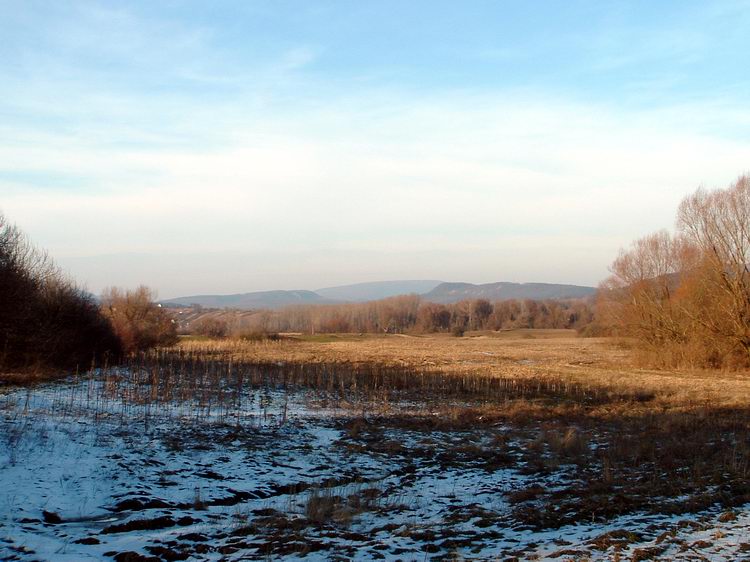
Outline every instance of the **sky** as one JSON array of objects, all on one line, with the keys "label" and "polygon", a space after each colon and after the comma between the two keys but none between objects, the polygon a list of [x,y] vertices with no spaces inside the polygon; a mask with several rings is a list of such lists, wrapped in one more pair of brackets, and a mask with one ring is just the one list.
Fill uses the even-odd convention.
[{"label": "sky", "polygon": [[597,284],[620,249],[638,237],[673,225],[679,200],[699,187],[725,187],[750,168],[750,2],[412,1],[194,1],[128,2],[0,0],[0,211],[52,255],[67,272],[95,294],[108,286],[150,285],[163,299],[197,293],[230,293],[275,289],[305,289],[387,279],[436,279],[473,282],[509,281]]}]

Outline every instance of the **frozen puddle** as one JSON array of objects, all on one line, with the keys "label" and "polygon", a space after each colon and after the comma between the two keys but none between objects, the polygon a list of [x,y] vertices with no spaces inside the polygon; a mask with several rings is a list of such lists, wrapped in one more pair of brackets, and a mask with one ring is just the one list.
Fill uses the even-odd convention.
[{"label": "frozen puddle", "polygon": [[530,470],[525,455],[524,434],[498,425],[459,431],[442,431],[354,416],[343,410],[313,406],[314,399],[301,392],[286,394],[276,389],[248,389],[232,409],[217,405],[183,403],[153,404],[128,401],[120,394],[103,392],[104,382],[90,379],[0,395],[0,560],[210,560],[269,559],[342,560],[510,559],[611,560],[617,552],[622,559],[738,560],[750,556],[749,516],[747,506],[728,512],[716,508],[677,516],[637,512],[595,521],[570,521],[545,527],[544,514],[533,514],[535,485],[550,492],[577,484],[579,467],[566,463],[544,472]]}]

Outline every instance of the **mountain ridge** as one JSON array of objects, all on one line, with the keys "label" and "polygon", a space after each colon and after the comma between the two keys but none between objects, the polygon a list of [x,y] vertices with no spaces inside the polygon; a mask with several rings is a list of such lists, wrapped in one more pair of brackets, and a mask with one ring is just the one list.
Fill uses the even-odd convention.
[{"label": "mountain ridge", "polygon": [[593,287],[576,285],[545,283],[529,283],[499,282],[483,284],[474,284],[462,282],[447,282],[439,285],[429,292],[421,296],[427,301],[444,304],[452,303],[470,299],[484,299],[492,301],[523,299],[542,300],[549,299],[558,300],[578,298],[583,298],[593,295],[597,290]]},{"label": "mountain ridge", "polygon": [[333,304],[339,302],[331,299],[327,299],[312,291],[306,290],[273,290],[223,295],[194,295],[162,300],[161,304],[167,305],[190,306],[197,305],[207,308],[231,308],[244,309],[279,308],[296,304]]},{"label": "mountain ridge", "polygon": [[321,288],[314,291],[323,297],[351,302],[363,302],[407,294],[425,294],[444,282],[437,280],[390,280],[386,281],[367,282]]},{"label": "mountain ridge", "polygon": [[[595,293],[596,288],[586,286],[548,283],[524,283],[502,282],[482,284],[475,284],[463,282],[442,282],[430,280],[409,280],[405,281],[385,281],[328,287],[314,291],[306,290],[278,290],[218,295],[209,294],[188,296],[161,300],[161,304],[169,306],[190,306],[197,305],[207,308],[229,308],[245,310],[260,309],[274,309],[295,305],[328,304],[340,304],[348,302],[366,302],[406,294],[418,294],[426,301],[442,304],[447,304],[469,299],[484,299],[492,301],[523,299],[541,300],[548,299],[559,300],[588,297]],[[418,292],[419,287],[433,287],[423,292]]]}]

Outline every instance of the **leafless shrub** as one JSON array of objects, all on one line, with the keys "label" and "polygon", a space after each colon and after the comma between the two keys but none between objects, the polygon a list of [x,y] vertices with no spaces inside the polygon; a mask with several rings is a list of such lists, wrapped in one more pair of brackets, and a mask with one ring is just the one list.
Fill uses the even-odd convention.
[{"label": "leafless shrub", "polygon": [[176,324],[166,311],[154,302],[154,294],[148,287],[141,286],[133,290],[124,290],[113,287],[104,291],[101,301],[101,309],[104,315],[108,318],[121,341],[125,351],[130,352],[142,350],[161,345],[171,345],[177,342]]},{"label": "leafless shrub", "polygon": [[198,320],[192,331],[194,334],[217,338],[222,338],[228,335],[229,329],[227,322],[217,318],[207,317]]},{"label": "leafless shrub", "polygon": [[709,192],[701,189],[684,199],[678,210],[678,232],[674,236],[664,231],[639,239],[626,251],[622,251],[611,267],[612,276],[602,284],[599,294],[598,312],[601,319],[619,333],[635,339],[642,358],[659,366],[682,365],[729,368],[750,366],[750,205],[750,178],[743,176],[728,188]]}]

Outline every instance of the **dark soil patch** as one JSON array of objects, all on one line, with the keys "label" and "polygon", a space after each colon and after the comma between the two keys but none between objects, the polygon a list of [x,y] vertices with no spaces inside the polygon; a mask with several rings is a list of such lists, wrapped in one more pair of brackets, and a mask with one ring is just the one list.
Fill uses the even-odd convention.
[{"label": "dark soil patch", "polygon": [[102,530],[102,534],[110,534],[134,531],[155,530],[167,528],[175,526],[177,523],[171,516],[163,516],[152,519],[138,519],[129,521],[125,523],[109,526]]}]

